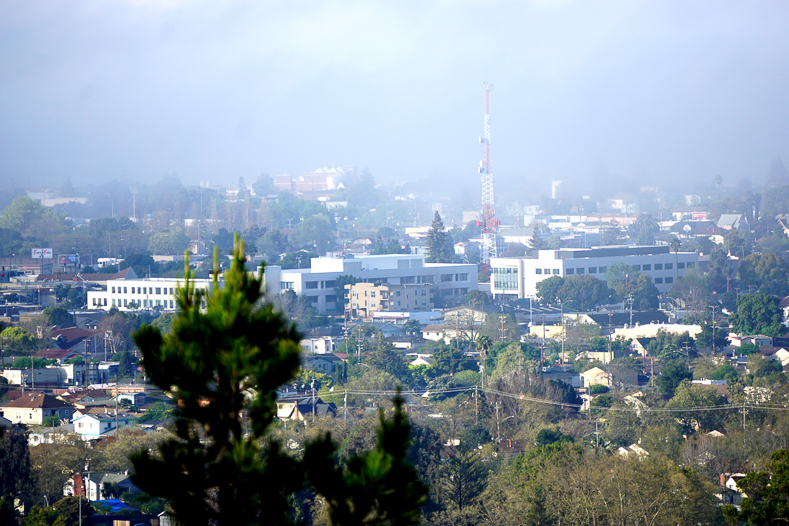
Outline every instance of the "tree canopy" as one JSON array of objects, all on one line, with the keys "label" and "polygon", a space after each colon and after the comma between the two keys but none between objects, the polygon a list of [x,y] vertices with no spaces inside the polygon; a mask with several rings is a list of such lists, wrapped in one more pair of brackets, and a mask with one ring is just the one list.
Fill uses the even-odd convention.
[{"label": "tree canopy", "polygon": [[763,334],[773,337],[777,336],[783,331],[783,312],[778,305],[779,301],[776,297],[765,294],[742,295],[737,302],[737,311],[730,318],[729,322],[734,332],[741,335]]}]

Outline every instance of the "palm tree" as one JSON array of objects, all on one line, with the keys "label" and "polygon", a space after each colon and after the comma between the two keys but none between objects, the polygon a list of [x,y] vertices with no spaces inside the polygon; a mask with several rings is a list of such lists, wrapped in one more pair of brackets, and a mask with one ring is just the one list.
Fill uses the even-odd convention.
[{"label": "palm tree", "polygon": [[674,251],[675,255],[675,263],[676,279],[679,280],[678,271],[678,252],[681,247],[681,243],[677,237],[672,237],[670,243],[670,248]]}]

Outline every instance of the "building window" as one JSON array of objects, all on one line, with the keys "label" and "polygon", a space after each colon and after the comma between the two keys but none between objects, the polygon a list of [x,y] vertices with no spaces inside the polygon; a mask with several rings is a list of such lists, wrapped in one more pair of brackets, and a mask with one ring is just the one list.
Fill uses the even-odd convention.
[{"label": "building window", "polygon": [[[666,263],[664,267],[665,267],[666,270],[670,270],[673,269],[673,263]],[[684,263],[679,263],[678,266],[678,268],[684,268]]]},{"label": "building window", "polygon": [[655,284],[662,284],[663,282],[663,278],[661,277],[656,277],[655,280]]},{"label": "building window", "polygon": [[169,300],[170,302],[170,309],[173,309],[174,307],[174,300]]},{"label": "building window", "polygon": [[401,301],[397,300],[399,301],[396,301],[396,303],[397,307],[401,307]]},{"label": "building window", "polygon": [[597,267],[589,267],[589,269],[588,273],[591,274],[596,274],[597,272]]},{"label": "building window", "polygon": [[651,264],[644,264],[642,268],[643,268],[644,271],[650,271],[651,269]]},{"label": "building window", "polygon": [[458,275],[460,276],[459,281],[468,281],[469,277],[469,274],[467,273],[462,273]]},{"label": "building window", "polygon": [[666,277],[664,282],[668,284],[673,283],[673,277]]},{"label": "building window", "polygon": [[104,298],[103,302],[105,307],[106,305],[107,307],[107,298]]},{"label": "building window", "polygon": [[134,294],[135,292],[135,287],[131,287],[131,293]]},{"label": "building window", "polygon": [[396,297],[400,297],[401,295],[401,291],[396,291],[395,294]]},{"label": "building window", "polygon": [[123,306],[126,307],[127,307],[128,303],[127,304],[127,299],[123,299]]},{"label": "building window", "polygon": [[642,266],[637,264],[632,266],[632,270],[636,271],[640,271]]},{"label": "building window", "polygon": [[143,294],[147,294],[147,287],[143,287]]},{"label": "building window", "polygon": [[440,279],[441,279],[442,282],[448,282],[452,281],[452,274],[442,274]]},{"label": "building window", "polygon": [[96,298],[93,298],[92,301],[93,306],[96,306],[97,305]]},{"label": "building window", "polygon": [[550,274],[550,269],[544,269],[544,274]]},{"label": "building window", "polygon": [[284,290],[290,290],[294,289],[294,282],[281,282],[280,285],[281,289]]},{"label": "building window", "polygon": [[662,270],[663,268],[663,264],[659,263],[654,264],[655,270]]},{"label": "building window", "polygon": [[123,292],[124,294],[127,293],[127,287],[123,287]]},{"label": "building window", "polygon": [[686,266],[687,266],[688,269],[693,268],[694,268],[695,264],[694,262],[687,262]]},{"label": "building window", "polygon": [[600,267],[599,268],[599,273],[603,274],[607,272],[607,268],[606,266],[602,266]]},{"label": "building window", "polygon": [[537,275],[541,275],[542,273],[542,269],[538,268],[536,269],[535,270],[535,271]]},{"label": "building window", "polygon": [[318,287],[318,282],[316,281],[312,281],[314,282],[305,282],[305,289],[317,289]]},{"label": "building window", "polygon": [[421,292],[421,294],[423,297],[427,296],[427,290],[425,289],[424,288]]},{"label": "building window", "polygon": [[111,290],[114,295],[115,291],[115,287],[113,287],[115,286],[111,287]]},{"label": "building window", "polygon": [[371,291],[370,297],[372,298],[376,297],[376,293],[375,291]]},{"label": "building window", "polygon": [[156,287],[155,292],[156,295],[161,295],[161,289],[160,287]]},{"label": "building window", "polygon": [[560,273],[560,269],[553,269],[553,274],[555,275],[559,275]]},{"label": "building window", "polygon": [[406,276],[401,278],[401,283],[406,284],[411,284],[415,282],[415,277],[413,276]]},{"label": "building window", "polygon": [[576,274],[583,274],[585,273],[585,269],[583,268],[577,268],[576,270]]},{"label": "building window", "polygon": [[565,275],[574,275],[575,271],[575,269],[571,268],[567,268],[565,272]]},{"label": "building window", "polygon": [[116,300],[114,297],[112,300],[112,306],[115,307],[116,305]]}]

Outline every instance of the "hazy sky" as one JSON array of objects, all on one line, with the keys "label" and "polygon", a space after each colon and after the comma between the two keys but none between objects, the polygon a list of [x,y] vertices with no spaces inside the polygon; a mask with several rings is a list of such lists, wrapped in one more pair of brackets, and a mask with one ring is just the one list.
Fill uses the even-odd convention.
[{"label": "hazy sky", "polygon": [[[520,181],[560,179],[597,180],[606,175],[638,179],[655,184],[711,179],[719,173],[729,182],[746,176],[762,179],[776,154],[789,162],[789,2],[551,1],[228,1],[202,2],[154,0],[4,0],[0,5],[0,179],[23,184],[59,184],[69,175],[74,183],[101,178],[152,181],[175,171],[184,183],[253,181],[259,173],[298,175],[321,166],[366,166],[380,182],[433,178],[477,184],[483,117],[483,81],[496,85],[491,97],[493,168],[499,192]],[[548,192],[547,182],[534,191]]]}]

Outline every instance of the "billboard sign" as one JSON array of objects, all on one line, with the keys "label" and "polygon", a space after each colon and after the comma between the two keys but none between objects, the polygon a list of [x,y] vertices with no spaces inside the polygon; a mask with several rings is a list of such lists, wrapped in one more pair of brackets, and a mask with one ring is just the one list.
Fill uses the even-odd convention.
[{"label": "billboard sign", "polygon": [[43,249],[42,250],[44,259],[52,259],[53,257],[53,249],[51,248],[45,248]]},{"label": "billboard sign", "polygon": [[31,259],[53,259],[53,250],[50,248],[34,248],[31,252]]},{"label": "billboard sign", "polygon": [[79,265],[79,254],[68,254],[64,255],[62,254],[58,256],[58,261],[59,265],[63,266],[72,265]]}]

